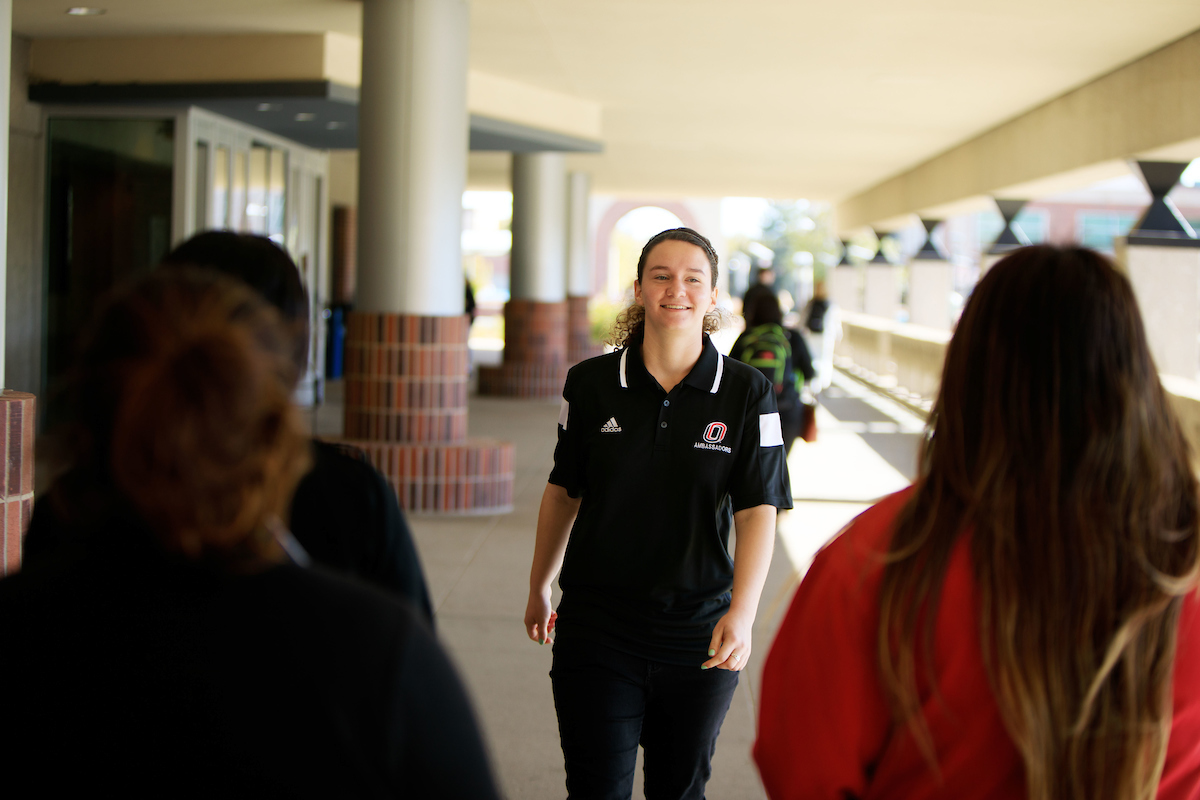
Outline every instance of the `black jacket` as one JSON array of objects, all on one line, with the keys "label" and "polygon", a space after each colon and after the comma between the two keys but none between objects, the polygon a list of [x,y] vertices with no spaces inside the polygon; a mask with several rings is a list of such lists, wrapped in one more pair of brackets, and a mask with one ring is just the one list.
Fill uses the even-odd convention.
[{"label": "black jacket", "polygon": [[280,565],[234,576],[167,554],[135,520],[98,524],[89,537],[42,556],[0,582],[0,684],[7,687],[0,738],[8,786],[34,786],[39,796],[68,796],[110,791],[125,797],[412,797],[497,798],[487,758],[463,686],[427,626],[406,603],[381,591],[314,568]]}]

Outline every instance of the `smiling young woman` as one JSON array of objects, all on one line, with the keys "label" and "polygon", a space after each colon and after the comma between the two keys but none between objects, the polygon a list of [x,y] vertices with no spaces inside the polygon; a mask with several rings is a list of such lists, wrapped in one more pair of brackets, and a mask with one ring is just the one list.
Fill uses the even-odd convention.
[{"label": "smiling young woman", "polygon": [[[618,318],[616,352],[581,363],[570,371],[564,389],[555,462],[540,509],[525,623],[529,638],[545,644],[555,632],[552,679],[570,798],[626,798],[631,796],[638,745],[645,747],[646,796],[702,799],[719,729],[751,650],[751,630],[772,550],[776,509],[792,507],[783,444],[772,386],[759,371],[719,354],[707,335],[720,324],[716,311],[717,256],[708,240],[689,228],[662,231],[646,244],[638,264],[634,304]],[[551,584],[560,567],[563,595],[556,612],[551,610]],[[729,533],[736,532],[735,556],[728,558]]]}]

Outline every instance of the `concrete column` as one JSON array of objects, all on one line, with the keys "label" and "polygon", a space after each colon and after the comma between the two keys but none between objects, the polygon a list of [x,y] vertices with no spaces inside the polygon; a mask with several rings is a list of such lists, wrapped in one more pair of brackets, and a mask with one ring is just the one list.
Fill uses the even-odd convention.
[{"label": "concrete column", "polygon": [[1003,219],[1004,226],[997,238],[981,257],[980,276],[999,260],[1012,251],[1021,247],[1031,244],[1029,238],[1015,222],[1015,218],[1028,201],[1024,199],[1003,199],[993,198]]},{"label": "concrete column", "polygon": [[505,308],[505,345],[503,363],[498,367],[479,367],[479,393],[489,395],[554,398],[560,396],[567,366],[567,310],[566,291],[567,269],[567,182],[564,154],[556,152],[514,153],[512,171],[513,201],[512,246],[510,265],[510,299]]},{"label": "concrete column", "polygon": [[7,245],[9,145],[10,113],[10,92],[12,76],[12,0],[0,0],[0,116],[0,150],[6,157],[0,159],[0,254],[4,254],[3,266],[0,270],[0,386],[8,386],[5,359],[5,340],[7,293]]},{"label": "concrete column", "polygon": [[843,252],[840,261],[831,271],[828,277],[828,289],[831,300],[843,310],[854,312],[862,311],[862,306],[860,280],[860,272],[858,268],[851,260],[849,254],[850,241],[842,240]]},{"label": "concrete column", "polygon": [[909,279],[908,302],[910,323],[943,330],[950,330],[952,322],[950,298],[953,290],[952,266],[933,241],[932,234],[942,220],[921,219],[926,231],[925,242],[921,249],[914,255],[909,264]]},{"label": "concrete column", "polygon": [[[31,394],[4,389],[0,394],[0,451],[3,458],[0,468],[0,577],[16,571],[21,564],[23,539],[31,517],[33,501],[35,459],[34,453],[36,398]],[[8,231],[10,88],[12,77],[12,0],[0,0],[0,152],[6,156],[0,159],[0,255],[0,327],[0,386],[9,386],[5,364],[5,335],[7,323]]]},{"label": "concrete column", "polygon": [[572,172],[568,179],[567,272],[567,303],[568,307],[567,342],[567,361],[572,364],[603,353],[603,346],[593,341],[588,310],[589,301],[595,292],[595,283],[588,232],[589,224],[590,174],[582,172]]},{"label": "concrete column", "polygon": [[466,101],[468,54],[468,5],[466,0],[364,0],[363,5],[363,73],[359,111],[359,277],[357,309],[361,311],[442,316],[462,315],[464,308],[464,277],[461,262],[461,203],[466,181],[469,124]]},{"label": "concrete column", "polygon": [[879,246],[873,259],[865,265],[863,296],[863,310],[867,314],[894,321],[899,304],[899,284],[896,266],[885,257],[883,244],[889,233],[877,233]]},{"label": "concrete column", "polygon": [[1200,362],[1200,239],[1166,196],[1188,164],[1159,162],[1138,162],[1136,167],[1152,196],[1152,202],[1126,238],[1114,241],[1117,261],[1126,270],[1141,308],[1151,351],[1159,371],[1197,381]]},{"label": "concrete column", "polygon": [[357,306],[347,325],[345,368],[345,436],[364,450],[395,487],[402,506],[410,511],[474,513],[506,510],[512,508],[513,454],[512,443],[467,439],[468,319],[464,313],[464,277],[461,261],[461,198],[466,178],[468,119],[466,101],[469,17],[467,0],[363,0],[363,72],[359,118],[359,166]]},{"label": "concrete column", "polygon": [[564,153],[514,153],[512,171],[513,209],[510,275],[511,297],[550,303],[564,301],[566,294],[567,185]]}]

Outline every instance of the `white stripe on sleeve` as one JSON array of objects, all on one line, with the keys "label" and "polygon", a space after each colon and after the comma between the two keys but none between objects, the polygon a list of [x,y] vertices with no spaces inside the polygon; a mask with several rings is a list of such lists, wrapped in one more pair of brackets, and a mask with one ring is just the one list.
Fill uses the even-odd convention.
[{"label": "white stripe on sleeve", "polygon": [[558,420],[558,424],[565,430],[567,429],[569,410],[569,403],[564,397],[560,407],[560,411]]},{"label": "white stripe on sleeve", "polygon": [[766,414],[760,414],[760,447],[766,447],[783,446],[783,441],[780,417],[777,412]]}]

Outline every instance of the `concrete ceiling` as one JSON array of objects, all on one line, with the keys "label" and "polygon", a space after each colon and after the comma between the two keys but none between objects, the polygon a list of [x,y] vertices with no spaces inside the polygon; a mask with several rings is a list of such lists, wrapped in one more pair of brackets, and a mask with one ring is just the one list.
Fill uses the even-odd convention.
[{"label": "concrete ceiling", "polygon": [[[837,202],[1200,28],[1200,2],[1185,0],[825,0],[471,0],[471,69],[601,104],[603,154],[570,156],[571,167],[591,171],[595,190],[629,194],[797,197]],[[358,36],[362,5],[353,0],[95,0],[107,13],[97,17],[68,17],[65,2],[13,0],[13,32],[32,38],[94,36],[332,31]],[[472,156],[472,183],[479,186],[505,181],[503,156]]]}]

